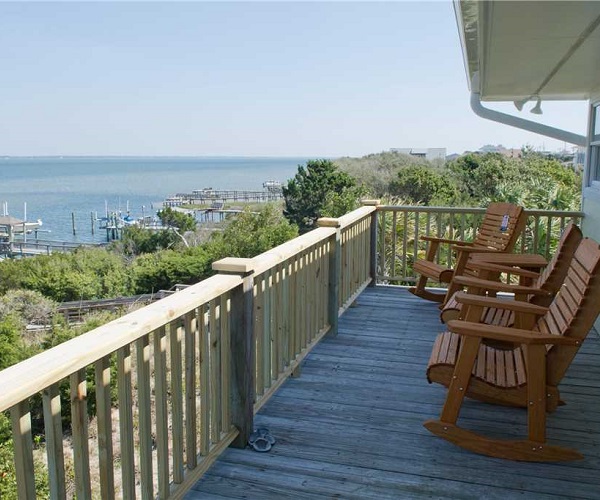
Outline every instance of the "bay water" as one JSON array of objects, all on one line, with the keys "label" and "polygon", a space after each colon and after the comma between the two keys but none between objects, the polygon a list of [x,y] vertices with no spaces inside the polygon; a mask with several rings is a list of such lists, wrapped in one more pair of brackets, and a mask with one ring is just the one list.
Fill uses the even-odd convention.
[{"label": "bay water", "polygon": [[[210,187],[216,190],[241,190],[262,191],[264,181],[273,180],[284,183],[296,174],[298,164],[305,164],[308,158],[242,157],[11,157],[0,157],[0,203],[7,202],[9,215],[23,219],[25,208],[28,221],[42,220],[43,224],[38,234],[39,239],[75,242],[98,243],[106,241],[106,232],[96,229],[95,235],[91,235],[91,214],[104,217],[107,205],[110,212],[121,211],[124,215],[128,205],[132,218],[155,214],[165,197],[179,193],[190,193],[194,190]],[[74,214],[76,234],[72,233],[72,214]]]}]

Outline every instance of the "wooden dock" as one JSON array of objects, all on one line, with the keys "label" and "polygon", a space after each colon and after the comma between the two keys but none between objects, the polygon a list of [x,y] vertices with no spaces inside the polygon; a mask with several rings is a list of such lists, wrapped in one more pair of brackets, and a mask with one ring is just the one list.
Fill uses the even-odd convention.
[{"label": "wooden dock", "polygon": [[30,239],[26,241],[22,240],[0,242],[0,255],[8,257],[28,257],[40,255],[49,255],[53,253],[61,253],[70,252],[81,247],[91,247],[102,246],[100,244],[83,243]]},{"label": "wooden dock", "polygon": [[[187,500],[218,498],[278,499],[287,498],[310,499],[326,498],[377,499],[431,498],[540,499],[575,498],[598,499],[600,494],[600,340],[594,331],[589,335],[561,386],[561,394],[567,404],[548,417],[548,441],[577,448],[587,458],[578,462],[547,464],[514,462],[480,456],[460,449],[430,434],[422,425],[425,420],[439,416],[447,392],[441,386],[429,385],[424,376],[434,337],[444,327],[439,323],[437,305],[414,297],[403,288],[378,286],[365,291],[340,320],[338,337],[323,339],[306,360],[300,377],[288,380],[256,416],[256,426],[268,428],[277,440],[270,453],[258,453],[250,450],[228,449],[186,496]],[[469,401],[464,404],[461,420],[471,429],[491,434],[523,436],[526,428],[526,411]]]},{"label": "wooden dock", "polygon": [[176,207],[184,205],[202,205],[211,204],[215,202],[253,202],[258,203],[276,201],[282,199],[283,195],[281,190],[248,191],[244,190],[217,190],[208,189],[204,190],[197,190],[190,193],[179,193],[173,196],[168,196],[162,204],[166,207]]}]

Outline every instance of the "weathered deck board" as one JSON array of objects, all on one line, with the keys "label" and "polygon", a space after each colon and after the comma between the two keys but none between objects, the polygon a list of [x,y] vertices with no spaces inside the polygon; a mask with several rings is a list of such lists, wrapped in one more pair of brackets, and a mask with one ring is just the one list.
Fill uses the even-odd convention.
[{"label": "weathered deck board", "polygon": [[[434,338],[443,327],[439,322],[437,304],[428,303],[397,287],[378,287],[366,290],[340,320],[338,337],[324,339],[306,360],[301,377],[288,380],[256,417],[256,425],[267,427],[278,440],[270,453],[261,454],[248,450],[229,449],[188,494],[186,498],[235,498],[268,499],[293,498],[515,498],[598,498],[600,487],[600,341],[596,334],[589,335],[561,387],[562,397],[567,403],[548,418],[548,437],[550,442],[577,447],[586,457],[583,461],[560,464],[517,463],[476,455],[460,449],[430,434],[421,426],[424,420],[438,416],[445,397],[445,388],[427,383],[424,373]],[[525,435],[526,411],[467,401],[460,418],[468,428],[499,436]]]}]

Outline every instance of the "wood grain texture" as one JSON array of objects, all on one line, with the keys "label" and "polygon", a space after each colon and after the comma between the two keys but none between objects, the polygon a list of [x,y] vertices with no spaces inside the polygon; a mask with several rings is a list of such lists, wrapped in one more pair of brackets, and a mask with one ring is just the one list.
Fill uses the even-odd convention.
[{"label": "wood grain texture", "polygon": [[[252,499],[309,498],[529,498],[533,499],[596,498],[600,487],[600,454],[597,444],[600,440],[600,339],[592,333],[581,348],[561,386],[567,404],[548,416],[547,427],[548,441],[557,446],[572,446],[574,442],[586,458],[578,462],[547,464],[501,461],[465,451],[431,435],[422,425],[425,420],[437,418],[446,393],[444,388],[428,384],[424,374],[435,336],[442,330],[436,305],[422,301],[401,288],[378,286],[366,290],[340,319],[338,337],[323,339],[304,361],[302,377],[286,381],[255,417],[255,426],[268,427],[277,440],[271,452],[263,454],[230,448],[187,494],[186,498],[247,498]],[[498,425],[510,428],[509,436],[516,440],[528,433],[524,410],[484,404],[465,400],[460,419],[470,429],[499,437]]]}]

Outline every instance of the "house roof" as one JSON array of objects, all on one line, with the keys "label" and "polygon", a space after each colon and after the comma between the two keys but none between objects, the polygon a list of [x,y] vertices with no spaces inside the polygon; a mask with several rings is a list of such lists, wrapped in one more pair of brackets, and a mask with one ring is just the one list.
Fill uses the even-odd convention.
[{"label": "house roof", "polygon": [[[460,34],[467,76],[471,90],[480,94],[481,100],[489,101],[519,100],[538,95],[544,100],[573,100],[588,99],[600,90],[600,2],[592,1],[499,1],[455,0],[455,11]],[[472,80],[476,72],[480,78]]]}]

